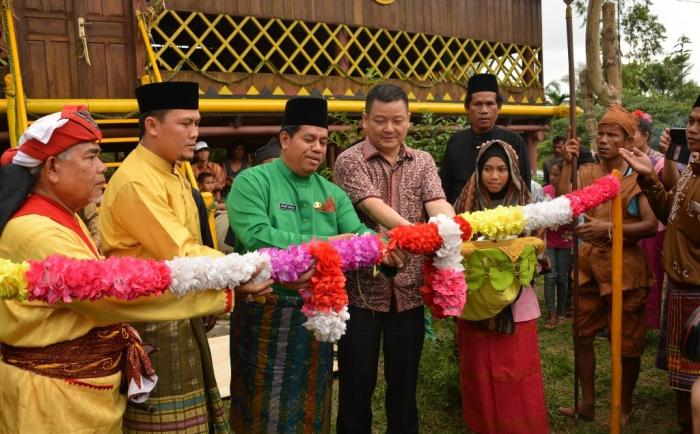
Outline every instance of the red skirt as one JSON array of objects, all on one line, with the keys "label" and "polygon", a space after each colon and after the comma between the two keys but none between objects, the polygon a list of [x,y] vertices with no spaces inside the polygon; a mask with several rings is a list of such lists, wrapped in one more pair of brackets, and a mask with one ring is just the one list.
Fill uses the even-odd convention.
[{"label": "red skirt", "polygon": [[479,327],[466,320],[458,320],[458,344],[460,360],[461,385],[464,421],[468,428],[480,434],[494,433],[505,434],[535,434],[548,432],[547,414],[544,397],[544,390],[537,336],[536,320],[516,323],[513,336],[489,331]]}]

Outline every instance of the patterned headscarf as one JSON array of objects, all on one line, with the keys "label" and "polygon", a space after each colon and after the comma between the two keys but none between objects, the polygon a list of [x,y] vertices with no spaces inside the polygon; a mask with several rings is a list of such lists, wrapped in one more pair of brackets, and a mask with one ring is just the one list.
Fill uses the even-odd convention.
[{"label": "patterned headscarf", "polygon": [[476,168],[470,179],[461,192],[455,204],[456,213],[470,212],[493,208],[495,206],[490,194],[481,180],[481,168],[487,159],[495,154],[502,156],[502,152],[486,152],[490,147],[495,146],[501,147],[507,157],[506,163],[509,168],[509,178],[504,197],[500,204],[505,206],[524,205],[530,203],[530,192],[519,172],[517,155],[512,147],[506,142],[499,140],[495,140],[482,144],[477,155]]}]

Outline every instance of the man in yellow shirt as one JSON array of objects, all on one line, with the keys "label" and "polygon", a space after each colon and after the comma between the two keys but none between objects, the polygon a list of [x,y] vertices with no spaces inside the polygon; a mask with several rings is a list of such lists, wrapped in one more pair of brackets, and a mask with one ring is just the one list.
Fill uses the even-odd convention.
[{"label": "man in yellow shirt", "polygon": [[[120,393],[123,372],[133,372],[133,365],[121,355],[129,348],[142,345],[138,335],[124,321],[165,320],[220,312],[230,308],[231,291],[206,291],[178,299],[170,293],[127,302],[114,299],[51,305],[40,301],[26,302],[0,300],[0,355],[0,433],[72,433],[81,432],[120,433],[127,396]],[[101,132],[87,111],[67,107],[63,112],[55,113],[35,121],[22,136],[19,150],[9,164],[0,169],[0,257],[17,262],[58,254],[73,258],[92,259],[100,257],[87,229],[75,213],[102,194],[105,167],[99,158]],[[142,384],[153,387],[152,371],[147,369],[141,375]],[[139,393],[147,393],[149,388],[145,386]],[[150,365],[146,356],[140,362]]]},{"label": "man in yellow shirt", "polygon": [[[100,226],[105,256],[127,256],[165,260],[183,256],[223,256],[220,252],[202,245],[198,215],[190,185],[175,165],[180,158],[192,159],[200,117],[198,109],[198,88],[196,83],[167,82],[145,85],[135,89],[140,112],[141,141],[135,150],[127,157],[111,179],[105,191],[100,214]],[[143,340],[159,348],[152,356],[153,365],[160,377],[159,383],[145,403],[128,405],[124,419],[124,432],[164,432],[171,431],[204,432],[228,432],[229,428],[216,384],[203,322],[194,311],[191,320],[164,321],[156,317],[135,326]],[[270,288],[253,287],[252,294]]]}]

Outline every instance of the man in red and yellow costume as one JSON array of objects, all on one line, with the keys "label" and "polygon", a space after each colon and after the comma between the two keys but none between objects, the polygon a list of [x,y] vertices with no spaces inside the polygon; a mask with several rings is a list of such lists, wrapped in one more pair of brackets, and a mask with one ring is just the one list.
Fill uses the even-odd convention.
[{"label": "man in red and yellow costume", "polygon": [[[157,381],[149,360],[142,348],[139,334],[122,321],[170,320],[210,314],[230,309],[231,292],[209,290],[178,299],[170,293],[128,302],[112,299],[84,302],[49,304],[37,301],[21,302],[10,300],[0,300],[0,433],[74,433],[81,432],[120,433],[128,395],[133,400],[145,400]],[[75,212],[101,196],[105,181],[105,166],[99,159],[101,133],[89,113],[77,107],[67,107],[62,111],[36,120],[21,137],[19,149],[5,154],[1,160],[4,165],[0,170],[0,257],[19,262],[59,254],[71,258],[93,259],[101,258],[88,231]],[[127,395],[120,392],[121,384],[129,385]]]}]

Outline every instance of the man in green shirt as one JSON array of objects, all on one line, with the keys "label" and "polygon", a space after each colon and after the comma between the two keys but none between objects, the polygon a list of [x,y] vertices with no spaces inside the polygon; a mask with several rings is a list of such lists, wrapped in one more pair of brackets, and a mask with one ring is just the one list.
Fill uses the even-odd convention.
[{"label": "man in green shirt", "polygon": [[[307,318],[301,312],[303,301],[297,290],[307,285],[313,271],[308,271],[297,281],[283,286],[274,286],[274,294],[254,300],[238,300],[231,317],[231,423],[237,433],[263,433],[282,432],[327,433],[330,429],[332,345],[316,341],[303,325]],[[237,251],[243,252],[266,247],[284,248],[317,239],[334,239],[371,231],[359,220],[347,193],[315,172],[325,159],[328,130],[326,100],[312,98],[294,98],[287,102],[280,136],[281,156],[272,163],[245,170],[237,177],[227,200],[228,213],[237,241]],[[398,252],[386,257],[383,264],[401,268],[406,260],[405,254]]]}]

